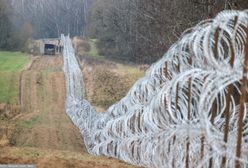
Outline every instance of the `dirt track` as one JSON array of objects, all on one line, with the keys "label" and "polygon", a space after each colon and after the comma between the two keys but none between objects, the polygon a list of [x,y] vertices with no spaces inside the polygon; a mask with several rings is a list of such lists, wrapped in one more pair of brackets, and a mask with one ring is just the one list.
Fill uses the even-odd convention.
[{"label": "dirt track", "polygon": [[[23,72],[21,83],[22,93],[22,112],[28,114],[21,115],[18,120],[21,121],[16,131],[15,140],[15,145],[20,146],[37,147],[41,148],[54,149],[58,149],[78,151],[84,151],[83,142],[78,130],[73,126],[68,118],[65,114],[64,108],[65,92],[64,77],[62,69],[63,63],[61,57],[44,57],[40,58],[37,58],[28,70]],[[16,132],[21,129],[20,133]]]},{"label": "dirt track", "polygon": [[71,167],[126,167],[129,166],[117,160],[101,157],[94,157],[87,154],[83,141],[78,129],[74,126],[64,111],[65,93],[65,87],[63,69],[62,71],[63,61],[62,57],[57,56],[55,57],[37,57],[29,68],[23,72],[20,81],[22,109],[22,113],[12,120],[12,130],[9,136],[9,145],[2,148],[4,152],[0,152],[0,163],[32,163],[36,164],[38,168],[49,167],[58,167],[62,168]]}]

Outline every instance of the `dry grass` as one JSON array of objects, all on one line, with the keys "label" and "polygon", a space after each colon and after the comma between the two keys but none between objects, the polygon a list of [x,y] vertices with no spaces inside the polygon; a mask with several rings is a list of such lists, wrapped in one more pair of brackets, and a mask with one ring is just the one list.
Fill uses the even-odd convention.
[{"label": "dry grass", "polygon": [[29,70],[23,72],[23,77],[21,82],[23,98],[23,110],[21,114],[10,120],[0,120],[0,164],[35,164],[37,168],[87,168],[91,167],[100,168],[122,168],[135,167],[115,159],[104,157],[96,157],[88,154],[84,146],[82,138],[79,131],[72,123],[64,111],[65,93],[64,75],[62,69],[63,64],[62,57],[39,57],[32,65]]},{"label": "dry grass", "polygon": [[86,153],[80,153],[67,151],[57,150],[46,150],[35,148],[26,147],[24,148],[10,147],[6,147],[2,149],[6,152],[0,154],[0,164],[13,163],[17,163],[34,164],[39,168],[72,168],[70,167],[79,168],[87,168],[91,167],[100,168],[130,168],[134,166],[130,165],[129,165],[121,161],[119,161],[106,157],[98,157],[90,155]]},{"label": "dry grass", "polygon": [[144,75],[144,72],[139,70],[138,68],[130,65],[117,64],[113,62],[95,60],[91,59],[89,60],[83,60],[84,74],[85,81],[86,87],[86,96],[89,101],[95,106],[96,106],[98,111],[102,111],[111,105],[115,103],[125,96],[132,86],[138,79]]}]

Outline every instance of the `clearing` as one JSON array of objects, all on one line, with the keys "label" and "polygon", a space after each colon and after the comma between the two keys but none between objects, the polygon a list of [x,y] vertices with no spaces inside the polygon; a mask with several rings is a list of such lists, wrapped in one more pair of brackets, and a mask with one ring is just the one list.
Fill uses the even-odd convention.
[{"label": "clearing", "polygon": [[24,54],[19,52],[7,52],[1,51],[0,54],[0,99],[0,103],[13,104],[18,102],[18,88],[19,76],[21,72],[21,71],[28,62],[29,61],[28,57]]},{"label": "clearing", "polygon": [[[74,126],[66,114],[64,109],[65,95],[65,86],[63,69],[63,58],[60,56],[40,56],[38,57],[32,58],[32,63],[21,72],[16,73],[15,79],[17,83],[19,82],[20,113],[11,118],[0,118],[1,125],[0,128],[0,145],[1,149],[0,154],[0,164],[13,163],[35,164],[39,168],[48,168],[52,167],[65,168],[74,167],[83,168],[96,167],[103,168],[134,167],[115,159],[104,157],[98,157],[92,156],[87,153],[83,143],[83,140],[78,129]],[[22,65],[28,62],[27,56],[23,61]],[[14,98],[18,100],[18,94],[15,94]],[[13,70],[18,68],[9,68]]]}]

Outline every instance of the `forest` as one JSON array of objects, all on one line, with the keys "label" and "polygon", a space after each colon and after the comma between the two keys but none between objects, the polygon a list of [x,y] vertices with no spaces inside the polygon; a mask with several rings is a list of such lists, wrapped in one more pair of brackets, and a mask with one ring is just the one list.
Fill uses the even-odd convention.
[{"label": "forest", "polygon": [[79,0],[42,0],[38,1],[34,0],[0,0],[0,19],[1,17],[0,32],[1,35],[0,40],[0,48],[10,50],[19,50],[23,48],[28,39],[53,38],[58,38],[62,33],[71,35],[71,37],[76,36],[83,36],[86,19],[85,10],[86,12],[86,2]]},{"label": "forest", "polygon": [[42,38],[51,38],[58,37],[62,34],[70,34],[71,37],[80,36],[86,39],[97,39],[97,44],[100,54],[108,58],[127,62],[144,63],[150,64],[159,59],[180,36],[183,31],[191,27],[203,19],[208,19],[212,18],[219,12],[223,10],[238,9],[240,10],[248,8],[248,1],[244,0],[150,0],[38,0],[0,0],[0,31],[1,35],[0,40],[0,48],[7,50],[19,50],[25,47],[27,40],[31,38],[35,39]]},{"label": "forest", "polygon": [[248,1],[244,0],[172,0],[97,0],[91,8],[88,19],[88,37],[100,39],[98,45],[102,55],[120,60],[133,61],[137,63],[146,63],[150,64],[159,59],[180,36],[183,31],[195,25],[201,20],[213,18],[217,13],[223,10],[238,9],[244,9],[248,8]]}]

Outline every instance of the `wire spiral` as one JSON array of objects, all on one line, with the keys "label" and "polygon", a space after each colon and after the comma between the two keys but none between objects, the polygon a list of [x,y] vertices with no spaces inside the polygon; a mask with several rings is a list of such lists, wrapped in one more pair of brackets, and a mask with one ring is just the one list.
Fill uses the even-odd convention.
[{"label": "wire spiral", "polygon": [[236,167],[248,167],[248,119],[247,115],[248,101],[247,91],[248,51],[248,11],[223,11],[213,19],[203,21],[194,27],[184,32],[182,36],[157,63],[153,64],[146,73],[145,77],[136,82],[124,98],[110,107],[106,112],[98,113],[84,98],[83,74],[79,66],[69,37],[61,36],[64,46],[64,68],[67,93],[66,112],[82,133],[87,148],[90,154],[111,156],[133,164],[148,167]]}]

